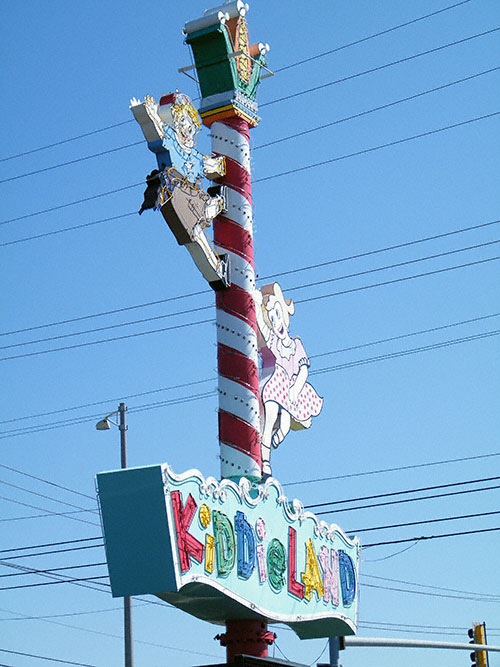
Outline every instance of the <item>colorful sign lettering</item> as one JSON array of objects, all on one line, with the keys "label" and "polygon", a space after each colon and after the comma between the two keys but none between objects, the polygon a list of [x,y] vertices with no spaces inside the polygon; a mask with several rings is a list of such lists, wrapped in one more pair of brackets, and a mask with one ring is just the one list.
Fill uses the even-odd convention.
[{"label": "colorful sign lettering", "polygon": [[206,479],[195,469],[178,476],[166,464],[97,474],[109,571],[113,595],[120,596],[150,593],[200,618],[223,625],[228,618],[255,618],[288,624],[302,638],[355,634],[356,629],[358,590],[359,541],[355,538],[350,538],[335,524],[330,525],[305,510],[298,500],[288,501],[279,483],[273,477],[257,487],[243,477],[238,484],[230,480]]}]

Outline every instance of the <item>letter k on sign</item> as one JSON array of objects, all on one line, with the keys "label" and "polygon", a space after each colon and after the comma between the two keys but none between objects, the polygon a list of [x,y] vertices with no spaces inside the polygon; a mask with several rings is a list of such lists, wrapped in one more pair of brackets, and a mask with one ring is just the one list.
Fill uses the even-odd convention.
[{"label": "letter k on sign", "polygon": [[190,569],[190,556],[193,556],[198,562],[202,562],[204,549],[203,544],[189,533],[188,530],[198,505],[190,493],[184,507],[182,504],[182,496],[180,491],[173,491],[171,495],[174,514],[181,569],[183,573]]}]

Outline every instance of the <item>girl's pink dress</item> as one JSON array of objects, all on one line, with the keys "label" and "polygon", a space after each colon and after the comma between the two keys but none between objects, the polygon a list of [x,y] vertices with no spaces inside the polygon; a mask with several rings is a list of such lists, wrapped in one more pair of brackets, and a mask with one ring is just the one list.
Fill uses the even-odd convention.
[{"label": "girl's pink dress", "polygon": [[263,377],[270,376],[263,384],[262,393],[262,402],[273,401],[277,403],[290,414],[293,419],[297,422],[299,427],[308,427],[310,423],[310,418],[319,414],[322,408],[323,400],[310,384],[306,382],[298,397],[297,403],[293,404],[289,397],[289,389],[293,385],[301,367],[305,364],[308,368],[310,363],[300,338],[293,338],[289,347],[285,346],[273,332],[270,338],[266,343],[266,347],[261,349]]}]

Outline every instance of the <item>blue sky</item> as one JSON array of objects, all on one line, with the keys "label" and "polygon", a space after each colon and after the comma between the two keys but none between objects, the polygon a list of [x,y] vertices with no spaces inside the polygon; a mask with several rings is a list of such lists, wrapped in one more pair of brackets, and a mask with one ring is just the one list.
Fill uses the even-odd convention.
[{"label": "blue sky", "polygon": [[[251,40],[270,43],[269,67],[277,73],[260,84],[260,125],[252,131],[256,270],[260,277],[324,264],[278,277],[286,295],[298,302],[289,330],[301,338],[312,362],[315,389],[325,398],[324,411],[309,431],[291,434],[273,458],[273,470],[290,495],[308,504],[498,477],[498,259],[498,173],[499,71],[499,31],[500,11],[495,0],[470,0],[433,16],[296,66],[292,65],[453,5],[442,1],[283,2],[254,0],[248,15]],[[93,423],[126,400],[130,466],[168,461],[177,473],[195,467],[207,475],[218,474],[215,329],[213,319],[213,297],[183,249],[178,247],[159,214],[130,215],[141,206],[144,176],[156,165],[144,142],[140,131],[128,108],[131,96],[159,95],[177,89],[197,98],[196,85],[177,70],[191,62],[180,28],[211,5],[198,1],[144,6],[134,2],[29,2],[4,5],[1,140],[1,173],[2,333],[1,344],[2,385],[1,559],[24,553],[4,550],[99,536],[99,517],[89,512],[62,516],[44,514],[95,508],[94,474],[119,466],[119,432],[97,433]],[[360,636],[401,636],[462,641],[472,621],[487,621],[491,643],[500,643],[497,554],[499,532],[365,548],[361,567]],[[67,584],[3,590],[0,612],[0,648],[100,666],[122,664],[122,604],[107,593]],[[500,526],[496,515],[364,532],[360,529],[497,511],[499,494],[495,489],[327,515],[347,531],[358,530],[364,544]],[[222,660],[224,653],[212,639],[219,629],[142,600],[134,608],[136,664],[194,666]],[[375,667],[403,660],[410,667],[426,662],[448,666],[468,663],[468,653],[352,648],[341,656],[345,667],[368,662]],[[105,560],[101,547],[11,560],[13,564],[40,569],[89,565]],[[288,658],[310,665],[324,648],[323,640],[299,642],[290,631],[279,627],[277,645]],[[40,659],[0,652],[0,662],[18,667],[44,663]],[[0,588],[46,582],[40,575],[2,577]],[[105,575],[103,565],[62,571],[77,578]],[[36,327],[115,310],[122,312],[41,328]],[[449,488],[453,491],[499,485],[495,480]],[[134,333],[146,335],[52,351]],[[327,124],[324,128],[268,146],[262,145]],[[411,466],[474,457],[479,459],[416,468]],[[426,54],[368,73],[363,72],[431,50]],[[209,152],[207,130],[199,145]],[[1,575],[19,573],[3,564]],[[132,320],[162,318],[132,325]],[[174,297],[172,301],[135,308]]]}]

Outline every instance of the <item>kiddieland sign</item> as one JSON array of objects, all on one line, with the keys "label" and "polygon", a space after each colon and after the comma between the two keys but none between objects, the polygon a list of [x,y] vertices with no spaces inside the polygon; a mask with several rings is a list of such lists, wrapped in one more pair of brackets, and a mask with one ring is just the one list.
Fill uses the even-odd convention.
[{"label": "kiddieland sign", "polygon": [[288,624],[302,639],[318,637],[354,634],[356,630],[358,586],[359,542],[346,536],[338,526],[320,521],[297,500],[288,501],[279,483],[273,477],[257,487],[244,478],[237,484],[229,480],[206,479],[195,469],[178,476],[166,464],[97,474],[97,479],[112,592],[114,597],[151,593],[201,619],[222,625],[229,619],[260,619]]}]

